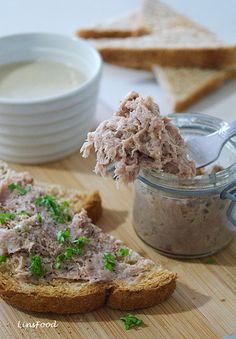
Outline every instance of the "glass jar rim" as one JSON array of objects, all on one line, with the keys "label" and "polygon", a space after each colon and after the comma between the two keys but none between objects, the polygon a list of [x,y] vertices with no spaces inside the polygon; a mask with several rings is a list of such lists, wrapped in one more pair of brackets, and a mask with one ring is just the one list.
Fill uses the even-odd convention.
[{"label": "glass jar rim", "polygon": [[[206,193],[221,191],[232,180],[236,177],[236,160],[231,165],[216,173],[198,175],[192,178],[184,179],[172,174],[159,170],[150,170],[142,168],[137,179],[141,181],[154,188],[169,190],[173,191],[174,190],[182,191],[184,193],[193,192],[201,194],[205,192]],[[195,120],[206,124],[208,123],[215,126],[215,130],[223,126],[227,126],[229,124],[227,122],[219,118],[204,114],[192,113],[179,113],[177,114],[171,114],[167,115],[172,119],[173,124],[178,120],[188,121]],[[236,152],[236,146],[235,142],[232,142],[233,146]],[[182,127],[177,125],[180,129]]]}]

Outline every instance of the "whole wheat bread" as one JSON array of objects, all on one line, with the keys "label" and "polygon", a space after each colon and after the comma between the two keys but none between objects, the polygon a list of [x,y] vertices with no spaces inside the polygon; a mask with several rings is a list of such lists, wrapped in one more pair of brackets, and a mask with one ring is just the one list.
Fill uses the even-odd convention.
[{"label": "whole wheat bread", "polygon": [[[6,262],[0,262],[0,297],[13,306],[29,311],[61,313],[82,313],[91,311],[105,305],[115,309],[128,310],[152,306],[164,301],[173,293],[176,283],[176,274],[168,271],[139,255],[126,247],[129,252],[127,264],[134,276],[121,279],[114,279],[110,280],[93,282],[81,280],[60,278],[56,278],[49,280],[42,278],[38,281],[34,282],[18,279],[14,273],[15,267],[15,261],[20,255],[20,253],[8,254]],[[59,186],[49,186],[44,184],[42,186],[45,193],[53,195],[58,199],[67,199],[75,213],[83,206],[87,209],[88,213],[95,219],[101,214],[101,201],[97,192],[91,195],[86,195],[79,192],[64,189]],[[116,240],[111,236],[102,232],[99,228],[91,224],[90,219],[86,219],[89,227],[99,236],[94,239],[95,247],[101,237],[120,246],[122,242]],[[80,226],[82,231],[86,231],[86,227],[83,221]],[[5,226],[5,231],[8,226],[4,225],[0,225],[0,232]],[[87,251],[91,251],[89,243]],[[135,283],[131,282],[130,278],[134,279]],[[138,272],[135,267],[140,267]],[[94,270],[98,270],[97,265]]]},{"label": "whole wheat bread", "polygon": [[[144,25],[149,27],[150,33],[143,35],[139,37],[93,39],[90,40],[101,53],[106,62],[117,63],[125,63],[131,60],[135,63],[142,63],[144,59],[148,63],[174,67],[185,66],[194,66],[210,68],[219,68],[236,65],[236,45],[224,43],[216,35],[200,25],[193,22],[181,14],[178,13],[165,4],[157,0],[144,0],[141,11],[143,17]],[[119,25],[116,21],[116,30]],[[80,36],[80,30],[76,33]]]}]

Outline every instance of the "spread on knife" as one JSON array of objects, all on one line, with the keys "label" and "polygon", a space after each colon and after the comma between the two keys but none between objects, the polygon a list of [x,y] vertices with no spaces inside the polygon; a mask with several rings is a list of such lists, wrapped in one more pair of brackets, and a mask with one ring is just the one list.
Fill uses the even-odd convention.
[{"label": "spread on knife", "polygon": [[125,183],[133,181],[137,176],[141,168],[156,169],[177,175],[184,178],[194,176],[196,173],[194,162],[188,159],[186,145],[177,128],[173,125],[168,117],[161,117],[158,105],[154,103],[151,97],[144,99],[136,92],[132,92],[121,104],[119,110],[108,120],[102,122],[94,132],[88,133],[87,140],[84,144],[81,150],[84,157],[88,156],[94,148],[97,153],[97,161],[95,171],[97,174],[106,175],[108,166],[115,163],[115,176],[121,181]]}]

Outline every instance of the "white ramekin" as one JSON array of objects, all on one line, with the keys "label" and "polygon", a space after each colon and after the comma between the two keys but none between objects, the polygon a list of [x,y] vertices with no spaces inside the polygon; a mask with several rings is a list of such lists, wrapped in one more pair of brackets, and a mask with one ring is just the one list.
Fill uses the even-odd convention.
[{"label": "white ramekin", "polygon": [[101,75],[102,62],[100,56],[97,51],[86,42],[80,39],[56,34],[46,33],[30,33],[9,36],[0,38],[0,64],[4,64],[36,59],[48,59],[68,64],[81,70],[86,75],[87,81],[77,88],[62,95],[34,100],[0,98],[0,158],[8,161],[22,163],[40,163],[58,159],[70,154],[79,149],[86,136],[87,132],[93,127],[95,115],[95,110]]}]

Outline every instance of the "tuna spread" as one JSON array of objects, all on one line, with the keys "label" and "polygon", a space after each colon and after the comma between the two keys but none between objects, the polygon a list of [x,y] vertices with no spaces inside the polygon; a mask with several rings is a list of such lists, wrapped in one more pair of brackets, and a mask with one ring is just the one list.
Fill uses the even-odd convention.
[{"label": "tuna spread", "polygon": [[151,97],[144,99],[136,92],[132,92],[121,104],[119,110],[108,120],[101,123],[94,132],[88,133],[87,140],[84,144],[81,150],[84,157],[88,157],[94,147],[97,154],[97,161],[95,171],[97,174],[106,175],[109,165],[115,163],[115,177],[125,183],[134,181],[138,174],[141,168],[156,169],[178,175],[180,177],[190,177],[195,175],[196,171],[194,163],[188,159],[186,145],[177,128],[173,125],[168,117],[161,117],[158,105],[154,103]]},{"label": "tuna spread", "polygon": [[18,173],[8,168],[2,163],[0,178],[0,271],[10,270],[12,276],[21,280],[37,283],[43,280],[49,282],[53,279],[67,279],[88,282],[97,282],[115,280],[124,280],[128,283],[135,283],[148,270],[155,265],[152,261],[143,258],[133,251],[129,249],[119,240],[108,234],[103,233],[99,228],[92,224],[84,209],[78,214],[73,214],[68,202],[59,200],[52,196],[48,195],[44,189],[34,184],[33,178],[28,173]]}]

